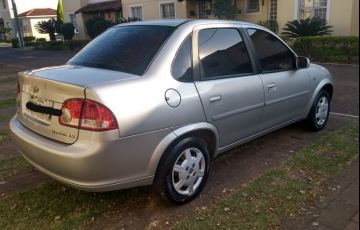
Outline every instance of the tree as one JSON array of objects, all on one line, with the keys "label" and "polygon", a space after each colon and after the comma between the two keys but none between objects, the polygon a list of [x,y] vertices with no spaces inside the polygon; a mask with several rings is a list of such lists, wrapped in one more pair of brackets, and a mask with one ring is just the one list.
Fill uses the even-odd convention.
[{"label": "tree", "polygon": [[57,24],[56,20],[52,19],[51,19],[47,21],[41,21],[37,24],[35,26],[36,29],[39,33],[44,34],[49,34],[50,39],[51,41],[55,41],[56,39],[55,35]]},{"label": "tree", "polygon": [[7,40],[6,35],[7,34],[11,32],[13,30],[11,28],[7,27],[0,27],[0,35],[3,35],[4,36],[4,40]]},{"label": "tree", "polygon": [[310,18],[299,20],[294,20],[287,23],[283,29],[282,35],[288,36],[293,38],[297,37],[316,36],[330,35],[333,31],[331,30],[332,26],[327,24],[327,20],[322,18],[316,17],[312,18]]},{"label": "tree", "polygon": [[63,7],[62,0],[58,0],[57,11],[57,21],[59,24],[63,24],[65,22],[64,15],[64,11]]},{"label": "tree", "polygon": [[64,36],[64,40],[72,40],[75,34],[75,28],[73,24],[71,23],[63,23],[60,27],[61,34]]},{"label": "tree", "polygon": [[93,39],[105,31],[112,26],[113,26],[113,23],[110,21],[100,17],[95,17],[86,21],[85,24],[86,30],[89,37]]},{"label": "tree", "polygon": [[232,0],[214,0],[213,3],[213,11],[214,15],[220,19],[233,19],[235,15],[238,11],[238,9],[235,4],[232,4]]}]

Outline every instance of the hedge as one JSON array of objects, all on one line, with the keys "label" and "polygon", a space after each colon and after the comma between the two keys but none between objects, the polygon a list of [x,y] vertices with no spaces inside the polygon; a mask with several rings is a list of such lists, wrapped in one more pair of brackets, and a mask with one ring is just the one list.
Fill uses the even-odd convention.
[{"label": "hedge", "polygon": [[289,43],[298,55],[309,57],[312,61],[321,62],[351,63],[358,64],[359,60],[359,37],[353,36],[319,36],[317,37],[302,37],[291,40]]},{"label": "hedge", "polygon": [[41,49],[58,50],[67,50],[78,51],[84,47],[90,41],[86,40],[73,40],[69,41],[38,41],[34,43],[34,47],[37,49]]}]

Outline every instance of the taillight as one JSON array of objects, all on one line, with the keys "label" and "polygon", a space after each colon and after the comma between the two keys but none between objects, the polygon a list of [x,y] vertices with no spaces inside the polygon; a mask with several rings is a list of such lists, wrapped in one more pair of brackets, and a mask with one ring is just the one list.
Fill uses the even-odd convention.
[{"label": "taillight", "polygon": [[62,109],[62,114],[59,118],[59,123],[62,125],[86,130],[99,131],[107,131],[117,129],[118,127],[117,123],[114,116],[110,110],[103,105],[97,102],[89,100],[77,99],[71,99],[64,102]]},{"label": "taillight", "polygon": [[20,107],[20,85],[18,82],[17,86],[16,97],[16,103],[17,107]]}]

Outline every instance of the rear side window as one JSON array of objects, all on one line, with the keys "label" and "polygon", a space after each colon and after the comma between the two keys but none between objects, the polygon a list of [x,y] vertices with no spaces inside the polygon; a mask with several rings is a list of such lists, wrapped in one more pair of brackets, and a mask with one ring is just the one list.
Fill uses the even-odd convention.
[{"label": "rear side window", "polygon": [[93,41],[74,57],[69,62],[70,64],[89,67],[106,69],[119,71],[137,75],[143,75],[151,62],[164,43],[174,30],[174,27],[158,26],[137,26],[125,26],[112,28],[105,32]]},{"label": "rear side window", "polygon": [[259,59],[261,67],[263,72],[268,72],[283,71],[290,70],[295,68],[295,57],[291,50],[286,47],[280,40],[271,34],[267,32],[261,30],[253,29],[247,29],[247,33],[248,33],[252,41]]},{"label": "rear side window", "polygon": [[174,78],[182,82],[191,82],[192,80],[192,38],[188,37],[183,43],[177,54],[172,67],[172,74]]},{"label": "rear side window", "polygon": [[236,29],[206,29],[199,32],[199,53],[202,75],[204,79],[229,75],[248,74],[253,72],[249,56],[244,42],[239,33]]}]

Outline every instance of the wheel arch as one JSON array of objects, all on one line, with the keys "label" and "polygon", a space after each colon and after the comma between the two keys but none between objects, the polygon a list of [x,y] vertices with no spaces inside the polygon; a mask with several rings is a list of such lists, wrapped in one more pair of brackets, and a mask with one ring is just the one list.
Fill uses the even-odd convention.
[{"label": "wheel arch", "polygon": [[316,98],[320,91],[324,89],[328,91],[330,98],[331,99],[332,99],[334,91],[334,89],[333,82],[329,79],[325,78],[327,79],[324,79],[318,84],[316,88],[313,92],[311,99],[306,108],[305,113],[304,119],[308,116],[311,110],[313,104]]},{"label": "wheel arch", "polygon": [[201,122],[203,123],[198,123],[185,126],[173,129],[171,133],[164,138],[158,145],[155,149],[152,155],[151,161],[149,167],[149,175],[155,175],[158,170],[158,167],[166,153],[178,143],[182,140],[189,137],[197,137],[202,139],[206,144],[208,148],[211,158],[214,158],[219,147],[219,137],[218,132],[215,126],[205,122]]}]

